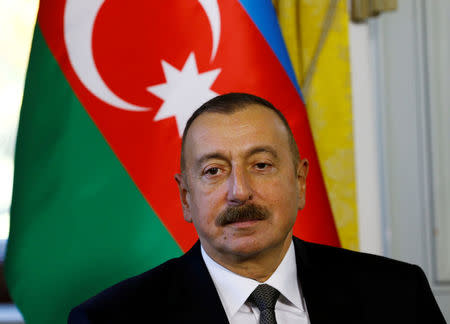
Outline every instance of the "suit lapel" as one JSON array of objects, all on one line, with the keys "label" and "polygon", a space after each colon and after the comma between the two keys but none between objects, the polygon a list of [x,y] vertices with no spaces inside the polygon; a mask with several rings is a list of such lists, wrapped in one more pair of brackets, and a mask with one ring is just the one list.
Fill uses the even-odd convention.
[{"label": "suit lapel", "polygon": [[191,309],[185,315],[191,318],[190,319],[184,318],[183,323],[228,323],[227,317],[216,289],[201,255],[200,246],[199,242],[197,242],[190,251],[187,252],[183,257],[183,272],[184,280],[188,294],[187,302],[190,306]]},{"label": "suit lapel", "polygon": [[327,265],[327,260],[328,256],[326,252],[327,248],[317,245],[305,242],[294,237],[294,242],[297,264],[297,274],[300,282],[301,290],[306,302],[307,309],[311,324],[340,323],[360,323],[360,297],[353,295],[359,290],[351,286],[354,281],[350,280],[346,280],[346,276],[337,268],[333,268],[331,262]]}]

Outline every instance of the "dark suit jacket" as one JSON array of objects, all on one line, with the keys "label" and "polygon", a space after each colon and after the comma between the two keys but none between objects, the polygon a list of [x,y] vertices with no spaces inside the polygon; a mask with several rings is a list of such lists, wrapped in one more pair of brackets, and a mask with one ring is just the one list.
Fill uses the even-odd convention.
[{"label": "dark suit jacket", "polygon": [[[300,285],[305,298],[311,324],[338,323],[393,323],[397,324],[402,323],[446,323],[437,305],[423,271],[417,266],[376,256],[310,243],[294,238],[294,242]],[[199,242],[183,256],[171,260],[147,272],[124,281],[106,290],[72,310],[69,317],[69,324],[118,323],[229,323],[219,297],[201,255]]]}]

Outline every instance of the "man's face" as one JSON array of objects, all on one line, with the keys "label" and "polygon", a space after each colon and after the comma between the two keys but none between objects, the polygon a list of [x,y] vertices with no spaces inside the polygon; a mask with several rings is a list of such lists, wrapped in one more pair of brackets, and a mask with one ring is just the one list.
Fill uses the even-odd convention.
[{"label": "man's face", "polygon": [[287,248],[291,241],[292,229],[299,209],[304,207],[305,183],[308,166],[307,160],[302,160],[297,167],[294,165],[292,153],[290,149],[287,130],[275,112],[258,105],[251,105],[230,115],[217,113],[203,113],[192,124],[185,141],[185,175],[175,175],[179,185],[185,220],[194,224],[203,247],[210,256],[217,260],[228,258],[247,259],[268,251]]}]

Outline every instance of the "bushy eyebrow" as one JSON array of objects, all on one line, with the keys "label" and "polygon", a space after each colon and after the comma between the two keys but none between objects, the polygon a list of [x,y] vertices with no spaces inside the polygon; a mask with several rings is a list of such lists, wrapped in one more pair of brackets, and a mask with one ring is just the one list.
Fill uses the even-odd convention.
[{"label": "bushy eyebrow", "polygon": [[217,159],[225,161],[229,159],[223,154],[218,152],[212,152],[214,153],[209,153],[202,156],[196,161],[196,167],[199,168],[200,168],[205,161],[212,159]]},{"label": "bushy eyebrow", "polygon": [[259,146],[251,149],[246,155],[248,157],[260,153],[267,153],[271,154],[274,158],[278,160],[278,155],[276,151],[273,147],[269,146]]},{"label": "bushy eyebrow", "polygon": [[[246,159],[256,154],[261,153],[268,153],[274,157],[274,159],[278,160],[278,155],[276,151],[273,147],[269,146],[258,146],[249,150],[245,155]],[[228,161],[229,159],[226,155],[220,152],[211,152],[213,153],[208,153],[200,157],[196,162],[196,167],[199,168],[203,165],[202,164],[209,160],[214,159],[222,160],[224,161]]]}]

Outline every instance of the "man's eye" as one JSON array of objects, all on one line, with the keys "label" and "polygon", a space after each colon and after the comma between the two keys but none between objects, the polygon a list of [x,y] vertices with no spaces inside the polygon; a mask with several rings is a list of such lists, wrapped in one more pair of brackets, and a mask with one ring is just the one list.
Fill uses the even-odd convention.
[{"label": "man's eye", "polygon": [[267,163],[261,163],[263,162],[255,164],[256,168],[260,170],[263,170],[269,167],[270,165]]},{"label": "man's eye", "polygon": [[219,172],[219,168],[215,167],[214,167],[207,169],[205,172],[205,174],[210,175],[217,175]]}]

